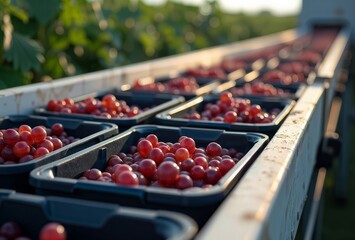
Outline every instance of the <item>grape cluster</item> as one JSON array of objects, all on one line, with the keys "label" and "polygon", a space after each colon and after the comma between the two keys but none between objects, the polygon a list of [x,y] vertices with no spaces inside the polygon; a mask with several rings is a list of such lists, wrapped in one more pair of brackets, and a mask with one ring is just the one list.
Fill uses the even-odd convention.
[{"label": "grape cluster", "polygon": [[254,83],[247,83],[240,87],[235,87],[229,90],[232,94],[233,96],[246,95],[269,96],[277,96],[281,97],[285,96],[290,93],[286,90],[279,88],[273,86],[273,85],[261,82],[256,82]]},{"label": "grape cluster", "polygon": [[297,61],[301,61],[310,65],[313,66],[321,62],[322,58],[321,54],[315,51],[309,49],[305,49],[307,50],[304,50],[295,56],[295,60]]},{"label": "grape cluster", "polygon": [[55,123],[49,128],[42,126],[36,126],[32,128],[27,125],[22,125],[18,128],[13,128],[0,130],[0,164],[11,164],[24,163],[43,156],[75,141],[80,139],[68,135],[64,130],[63,124]]},{"label": "grape cluster", "polygon": [[142,84],[138,79],[133,85],[133,89],[136,90],[152,92],[164,92],[176,94],[189,93],[193,93],[200,87],[195,78],[193,77],[178,77],[176,78],[172,78],[165,82],[159,82],[159,81],[147,84]]},{"label": "grape cluster", "polygon": [[137,106],[129,106],[126,101],[122,100],[118,100],[113,94],[105,94],[101,100],[97,98],[91,97],[86,98],[85,100],[74,103],[73,99],[67,98],[60,100],[56,100],[52,99],[48,101],[47,106],[47,110],[57,112],[71,114],[88,114],[97,116],[105,118],[130,118],[135,116],[148,109],[141,109]]},{"label": "grape cluster", "polygon": [[111,182],[125,186],[136,186],[140,185],[169,188],[185,189],[193,187],[200,187],[208,189],[219,181],[244,155],[233,148],[222,148],[217,142],[210,142],[205,148],[196,146],[194,139],[182,135],[176,143],[166,142],[160,142],[155,134],[150,134],[144,138],[141,138],[136,145],[131,146],[127,154],[122,152],[109,157],[105,171],[103,172],[95,168],[85,171],[80,179],[83,180],[93,180],[107,182]]},{"label": "grape cluster", "polygon": [[[306,83],[308,74],[301,71],[299,73],[298,71],[293,69],[291,65],[290,64],[292,63],[286,63],[288,64],[284,64],[280,65],[279,69],[272,70],[267,72],[262,76],[260,80],[263,82],[273,84],[281,84],[288,85],[293,84]],[[290,68],[290,70],[287,69]]]},{"label": "grape cluster", "polygon": [[231,59],[233,58],[227,59],[228,58],[221,60],[220,66],[225,72],[229,73],[240,69],[244,69],[248,68],[249,64],[247,62],[240,60],[236,58],[237,59]]},{"label": "grape cluster", "polygon": [[226,80],[226,74],[222,66],[221,67],[217,66],[212,66],[214,67],[206,68],[201,68],[203,67],[187,69],[185,73],[186,76],[189,76],[197,78],[210,78],[215,79]]},{"label": "grape cluster", "polygon": [[194,120],[199,120],[219,122],[234,123],[251,123],[262,124],[271,123],[282,110],[275,108],[268,112],[267,110],[261,108],[261,106],[257,104],[251,104],[250,100],[246,98],[234,98],[231,92],[227,91],[220,94],[219,100],[215,103],[207,103],[204,107],[203,112],[194,111],[187,113],[184,117],[185,119]]}]

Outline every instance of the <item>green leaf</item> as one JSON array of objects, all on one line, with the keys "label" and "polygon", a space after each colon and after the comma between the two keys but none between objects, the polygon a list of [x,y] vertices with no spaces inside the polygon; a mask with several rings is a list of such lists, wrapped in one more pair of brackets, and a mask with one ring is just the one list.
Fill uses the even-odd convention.
[{"label": "green leaf", "polygon": [[70,44],[69,40],[66,38],[61,38],[52,35],[51,37],[50,35],[49,41],[51,45],[52,50],[63,50],[67,49]]},{"label": "green leaf", "polygon": [[46,69],[46,73],[51,76],[51,77],[55,79],[58,78],[62,77],[66,74],[65,73],[59,62],[58,57],[55,57],[51,56],[47,58],[44,64],[44,68]]},{"label": "green leaf", "polygon": [[72,28],[74,29],[70,29],[68,37],[70,41],[73,45],[85,45],[87,44],[87,40],[85,32],[81,29],[77,28]]},{"label": "green leaf", "polygon": [[23,75],[20,71],[17,71],[9,67],[5,66],[0,66],[0,89],[2,89],[19,86],[24,85],[29,83],[29,79]]},{"label": "green leaf", "polygon": [[88,2],[75,1],[69,0],[62,0],[62,10],[61,10],[59,19],[63,22],[64,26],[68,27],[75,26],[83,26],[88,23],[87,22],[87,9],[89,5]]},{"label": "green leaf", "polygon": [[60,10],[61,1],[59,0],[28,0],[28,6],[30,14],[34,17],[42,24],[47,24]]},{"label": "green leaf", "polygon": [[35,41],[25,36],[15,32],[12,35],[10,47],[4,51],[4,58],[8,61],[13,63],[15,69],[19,69],[23,72],[29,71],[30,69],[34,69],[39,70],[41,65],[41,59],[43,59],[43,55],[41,54],[43,51],[42,47]]},{"label": "green leaf", "polygon": [[9,5],[9,9],[8,9],[10,13],[11,14],[16,17],[23,21],[23,22],[27,22],[29,18],[27,12],[26,12],[20,8],[17,7],[13,5]]}]

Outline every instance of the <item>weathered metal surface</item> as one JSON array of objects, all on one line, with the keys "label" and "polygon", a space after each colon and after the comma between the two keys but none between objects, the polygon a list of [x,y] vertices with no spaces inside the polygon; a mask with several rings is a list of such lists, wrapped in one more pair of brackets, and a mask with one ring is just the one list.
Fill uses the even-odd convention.
[{"label": "weathered metal surface", "polygon": [[339,78],[342,73],[344,62],[348,56],[348,52],[347,50],[349,46],[350,36],[350,28],[343,28],[331,46],[325,58],[317,71],[318,81],[324,83],[324,87],[326,88],[325,105],[325,109],[324,114],[325,122],[327,125],[329,113],[334,96],[336,84]]},{"label": "weathered metal surface", "polygon": [[315,163],[316,154],[322,135],[324,92],[322,85],[316,84],[314,86],[308,87],[304,95],[298,102],[279,130],[238,184],[238,187],[234,189],[199,234],[197,239],[253,239],[294,239],[306,197],[308,186]]},{"label": "weathered metal surface", "polygon": [[340,71],[343,64],[343,61],[346,56],[347,52],[346,49],[347,49],[350,42],[350,29],[345,27],[340,32],[335,40],[332,44],[326,56],[319,68],[317,72],[318,77],[328,79],[332,79],[336,78]]}]

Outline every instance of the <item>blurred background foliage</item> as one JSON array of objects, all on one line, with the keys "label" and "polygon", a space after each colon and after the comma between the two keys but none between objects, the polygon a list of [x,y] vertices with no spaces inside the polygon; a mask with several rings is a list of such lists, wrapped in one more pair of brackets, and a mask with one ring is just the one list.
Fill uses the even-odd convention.
[{"label": "blurred background foliage", "polygon": [[276,17],[267,12],[263,12],[257,15],[248,15],[241,13],[232,14],[223,12],[216,1],[209,0],[200,6],[187,6],[170,0],[159,6],[150,6],[141,1],[115,0],[96,1],[82,0],[0,0],[0,89],[59,78],[128,64],[223,44],[268,34],[296,27],[297,23],[297,16],[288,16]]}]

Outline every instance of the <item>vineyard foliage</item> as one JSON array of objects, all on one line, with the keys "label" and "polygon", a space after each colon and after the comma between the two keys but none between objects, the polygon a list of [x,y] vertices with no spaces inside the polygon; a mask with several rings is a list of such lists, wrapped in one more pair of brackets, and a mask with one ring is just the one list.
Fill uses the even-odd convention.
[{"label": "vineyard foliage", "polygon": [[202,6],[188,6],[168,0],[164,5],[154,6],[148,5],[140,1],[118,0],[104,0],[0,0],[0,89],[12,87],[36,82],[47,81],[73,75],[100,70],[161,57],[228,43],[276,32],[295,27],[297,18],[293,16],[276,17],[266,12],[256,15],[248,15],[241,13],[232,14],[223,12],[216,1],[206,1]]}]

